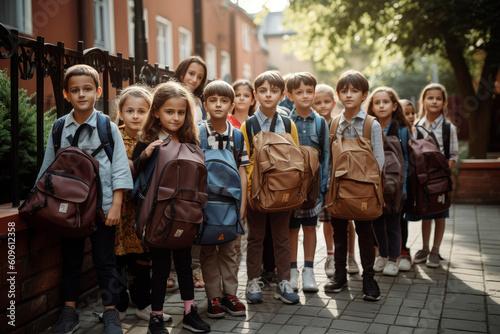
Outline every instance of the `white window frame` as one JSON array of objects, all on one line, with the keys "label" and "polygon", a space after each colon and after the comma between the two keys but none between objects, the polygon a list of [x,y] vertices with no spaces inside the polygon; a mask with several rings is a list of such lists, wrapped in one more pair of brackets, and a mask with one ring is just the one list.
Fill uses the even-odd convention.
[{"label": "white window frame", "polygon": [[178,29],[179,37],[179,57],[180,61],[192,55],[192,32],[189,30],[183,27],[179,27]]},{"label": "white window frame", "polygon": [[252,81],[252,69],[250,64],[246,63],[244,63],[243,66],[243,78],[247,80]]},{"label": "white window frame", "polygon": [[242,46],[244,51],[249,52],[250,52],[250,29],[249,25],[245,22],[242,22]]},{"label": "white window frame", "polygon": [[225,51],[221,51],[220,54],[221,59],[220,70],[220,77],[221,79],[226,81],[231,84],[232,80],[231,75],[231,58],[229,52]]},{"label": "white window frame", "polygon": [[[135,24],[134,20],[135,16],[134,4],[134,0],[128,0],[128,27],[129,49],[129,57],[135,57],[135,35],[134,37]],[[148,21],[148,13],[147,8],[144,7],[143,16],[145,23],[145,33],[146,41],[149,42]]]},{"label": "white window frame", "polygon": [[215,46],[213,44],[207,43],[205,48],[207,71],[207,79],[211,80],[212,79],[216,79],[217,77],[217,50]]},{"label": "white window frame", "polygon": [[[3,5],[7,5],[9,2],[15,4],[15,13],[10,13],[6,10],[3,15],[11,16],[15,16],[16,21],[14,25],[7,24],[4,20],[2,23],[8,28],[15,29],[19,31],[28,35],[32,35],[33,33],[32,0],[2,0]],[[43,12],[39,15],[42,15],[40,19],[41,20],[41,24],[48,21],[49,17],[48,13]],[[21,8],[18,7],[22,4]]]},{"label": "white window frame", "polygon": [[157,35],[157,52],[158,62],[164,65],[174,68],[173,53],[173,26],[171,21],[161,16],[156,15]]},{"label": "white window frame", "polygon": [[[114,19],[114,5],[113,0],[93,0],[94,43],[94,46],[108,51],[113,54],[115,53],[115,42]],[[98,10],[100,6],[102,9],[102,17],[100,16],[100,12]],[[102,33],[103,39],[101,40],[97,37]]]}]

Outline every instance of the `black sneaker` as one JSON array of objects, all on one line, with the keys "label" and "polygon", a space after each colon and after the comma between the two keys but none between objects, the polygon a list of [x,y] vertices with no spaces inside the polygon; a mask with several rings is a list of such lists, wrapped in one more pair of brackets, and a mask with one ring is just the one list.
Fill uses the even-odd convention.
[{"label": "black sneaker", "polygon": [[324,287],[325,292],[329,292],[336,293],[341,292],[344,287],[348,286],[347,275],[344,271],[344,273],[340,273],[336,271],[333,278],[330,279],[330,280]]},{"label": "black sneaker", "polygon": [[198,315],[196,306],[192,305],[191,307],[191,311],[187,314],[185,314],[183,320],[182,327],[188,329],[193,332],[197,333],[210,332],[210,325],[203,320],[202,320],[200,316]]},{"label": "black sneaker", "polygon": [[381,298],[379,289],[378,284],[373,277],[363,277],[363,290],[364,294],[363,299],[369,301],[377,301]]},{"label": "black sneaker", "polygon": [[105,334],[123,334],[121,324],[119,311],[116,309],[108,309],[103,312],[103,321],[105,329]]},{"label": "black sneaker", "polygon": [[50,333],[55,334],[71,334],[78,330],[80,327],[79,321],[79,317],[78,313],[75,308],[68,306],[64,306],[59,318],[55,325],[53,326]]},{"label": "black sneaker", "polygon": [[164,325],[164,321],[162,316],[154,315],[150,316],[150,317],[148,329],[148,334],[169,334],[168,330],[166,329]]},{"label": "black sneaker", "polygon": [[276,286],[279,282],[276,274],[274,271],[270,271],[262,270],[261,273],[260,279],[265,285],[270,286]]}]

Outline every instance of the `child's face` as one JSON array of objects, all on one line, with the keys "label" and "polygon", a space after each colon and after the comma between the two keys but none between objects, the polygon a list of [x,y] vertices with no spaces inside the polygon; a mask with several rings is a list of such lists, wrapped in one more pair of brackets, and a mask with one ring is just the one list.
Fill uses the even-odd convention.
[{"label": "child's face", "polygon": [[276,107],[281,100],[284,94],[281,91],[279,87],[273,86],[271,87],[270,83],[266,80],[261,86],[257,88],[254,94],[256,99],[260,102],[260,108],[266,110],[276,110]]},{"label": "child's face", "polygon": [[392,118],[392,113],[397,109],[397,103],[393,103],[389,94],[385,91],[379,91],[373,95],[372,100],[372,109],[375,115],[379,120],[388,119]]},{"label": "child's face", "polygon": [[425,95],[424,100],[422,101],[424,109],[429,117],[430,116],[432,118],[436,118],[442,113],[444,105],[444,101],[443,94],[440,90],[432,89],[434,90],[428,90]]},{"label": "child's face", "polygon": [[186,116],[187,108],[187,102],[185,99],[178,97],[172,97],[165,101],[163,105],[155,112],[154,116],[160,121],[162,129],[171,134],[175,134],[184,124]]},{"label": "child's face", "polygon": [[288,97],[295,105],[296,109],[301,110],[305,110],[310,109],[314,99],[315,95],[315,91],[314,87],[310,85],[305,85],[302,81],[299,87],[295,89],[288,93]]},{"label": "child's face", "polygon": [[233,109],[234,105],[229,98],[224,96],[215,95],[207,98],[206,102],[204,102],[204,106],[207,111],[212,119],[226,119],[229,112]]},{"label": "child's face", "polygon": [[200,85],[202,81],[205,76],[205,72],[203,66],[198,63],[194,62],[189,65],[189,66],[183,78],[182,83],[185,85],[192,91],[196,90]]},{"label": "child's face", "polygon": [[138,97],[129,97],[124,101],[122,108],[119,112],[120,119],[122,120],[125,126],[125,131],[129,130],[136,133],[141,130],[143,124],[146,119],[148,114],[149,106],[148,102],[144,98]]},{"label": "child's face", "polygon": [[345,86],[339,90],[338,95],[340,102],[344,105],[345,109],[360,109],[363,102],[367,97],[368,92],[363,93],[362,91],[354,87],[350,83],[349,87]]},{"label": "child's face", "polygon": [[313,109],[320,115],[328,119],[331,117],[331,114],[334,108],[336,103],[332,95],[328,93],[324,92],[322,93],[317,93],[313,103]]},{"label": "child's face", "polygon": [[413,106],[411,105],[406,105],[404,109],[404,113],[406,118],[411,125],[413,125],[415,120],[415,110]]},{"label": "child's face", "polygon": [[237,111],[248,112],[251,106],[254,102],[254,97],[251,90],[248,86],[244,85],[241,85],[236,88],[235,93],[235,110]]},{"label": "child's face", "polygon": [[101,87],[96,88],[94,80],[90,76],[84,75],[80,75],[76,76],[72,76],[68,81],[68,91],[64,90],[63,94],[67,101],[71,103],[76,113],[77,112],[84,112],[93,111],[95,102],[99,97],[101,93]]}]

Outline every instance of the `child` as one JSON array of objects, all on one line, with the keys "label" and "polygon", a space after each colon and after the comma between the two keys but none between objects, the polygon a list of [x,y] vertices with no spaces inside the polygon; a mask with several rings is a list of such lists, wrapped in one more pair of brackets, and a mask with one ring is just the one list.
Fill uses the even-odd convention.
[{"label": "child", "polygon": [[[124,144],[116,124],[111,123],[111,131],[114,142],[112,163],[103,149],[96,155],[99,165],[99,173],[102,184],[102,208],[106,215],[105,224],[99,224],[90,236],[93,260],[99,282],[104,309],[103,318],[106,334],[122,333],[119,311],[115,310],[120,298],[119,293],[115,259],[113,252],[113,247],[115,235],[115,225],[119,224],[123,193],[126,189],[132,189],[133,184]],[[72,104],[73,109],[66,118],[61,138],[61,148],[72,146],[70,140],[75,134],[80,125],[86,123],[96,131],[82,131],[78,146],[90,153],[97,149],[101,144],[96,126],[97,111],[94,107],[95,102],[100,96],[102,89],[99,82],[99,75],[95,69],[87,65],[76,65],[69,68],[65,74],[63,84],[63,94],[67,101]],[[63,262],[62,275],[62,295],[65,305],[57,322],[52,328],[51,333],[71,333],[80,327],[78,314],[76,306],[80,291],[81,269],[83,260],[85,237],[77,238],[61,238],[61,250]],[[53,147],[52,136],[49,135],[46,152],[37,180],[55,159],[55,153]]]},{"label": "child", "polygon": [[[340,116],[338,128],[336,134],[337,139],[344,130],[344,137],[349,138],[356,138],[356,133],[354,128],[361,137],[363,134],[363,126],[367,116],[366,111],[361,108],[361,105],[368,95],[369,84],[365,77],[358,71],[350,70],[343,73],[339,79],[336,89],[338,98],[345,108],[342,112]],[[358,235],[358,242],[363,270],[363,285],[364,299],[372,301],[380,299],[380,293],[378,285],[374,278],[373,266],[375,255],[372,225],[372,221],[356,221],[356,232]],[[347,230],[348,220],[332,217],[332,224],[334,231],[335,255],[335,274],[333,279],[325,285],[325,291],[330,292],[340,292],[347,284],[346,260],[347,256]],[[373,123],[371,131],[371,142],[374,154],[379,166],[379,170],[382,170],[384,163],[384,155],[381,126],[376,120]]]},{"label": "child", "polygon": [[[151,310],[151,288],[149,263],[150,259],[149,250],[137,237],[133,226],[137,207],[131,200],[130,194],[127,190],[124,195],[121,213],[121,223],[116,227],[115,236],[115,255],[120,287],[120,301],[117,306],[121,318],[125,317],[129,302],[128,286],[131,300],[136,306],[136,316],[141,319],[149,321]],[[152,95],[149,88],[139,85],[133,85],[122,90],[117,101],[117,120],[123,121],[123,125],[119,127],[125,146],[128,158],[131,159],[133,151],[138,140],[138,134],[148,114],[152,101]],[[128,284],[127,270],[131,276],[131,285]],[[169,315],[163,314],[165,321],[172,319]],[[128,162],[132,167],[132,160]]]},{"label": "child", "polygon": [[[291,113],[290,118],[297,126],[300,145],[310,146],[316,149],[319,155],[320,167],[320,195],[317,199],[314,207],[310,209],[298,209],[293,211],[291,216],[289,233],[290,239],[291,264],[290,285],[294,290],[298,290],[299,271],[297,267],[297,257],[299,232],[302,224],[303,236],[304,260],[304,267],[302,273],[303,292],[318,292],[318,287],[313,272],[315,249],[316,251],[316,227],[319,214],[323,206],[323,199],[328,187],[329,145],[329,139],[327,135],[327,122],[320,116],[316,115],[311,107],[313,103],[315,95],[316,79],[309,72],[300,72],[292,75],[287,82],[287,95],[290,101],[294,102],[294,107]],[[323,134],[318,133],[317,122],[317,117],[320,118],[321,126],[323,130]]]},{"label": "child", "polygon": [[[440,150],[444,155],[444,143],[442,129],[442,125],[445,121],[445,115],[447,112],[447,95],[445,87],[436,83],[427,85],[423,90],[420,98],[421,104],[419,114],[420,118],[416,125],[416,130],[421,132],[425,138],[428,134],[425,130],[418,130],[418,127],[423,127],[429,131],[432,131],[437,139]],[[443,238],[445,227],[445,219],[449,217],[449,210],[437,214],[421,217],[413,217],[409,215],[408,220],[414,221],[422,219],[422,233],[423,245],[422,249],[417,252],[413,260],[416,264],[425,262],[428,267],[435,268],[440,266],[440,257],[439,250]],[[450,124],[450,155],[448,161],[451,170],[458,159],[458,144],[456,128],[453,124]],[[433,218],[435,222],[434,239],[432,250],[429,247],[431,228]]]},{"label": "child", "polygon": [[[153,100],[148,117],[133,153],[134,168],[137,173],[145,167],[155,148],[168,138],[176,142],[187,143],[199,145],[198,136],[198,130],[194,123],[194,118],[192,94],[180,84],[173,82],[159,84],[154,91]],[[163,305],[165,297],[167,281],[171,266],[171,254],[173,255],[174,263],[179,280],[179,288],[185,309],[182,326],[194,332],[210,332],[210,326],[201,319],[194,304],[194,287],[191,263],[191,247],[171,250],[166,248],[150,247],[152,266],[151,291],[152,289],[152,311],[149,322],[148,333],[157,334],[164,334],[168,333],[164,326],[164,321],[162,316]]]},{"label": "child", "polygon": [[294,103],[288,98],[287,93],[287,83],[290,77],[291,79],[292,75],[294,74],[290,73],[283,76],[283,81],[284,79],[285,85],[284,98],[279,102],[278,107],[279,107],[278,111],[282,111],[288,115],[290,114],[294,107]]},{"label": "child", "polygon": [[415,116],[416,112],[415,111],[415,107],[412,102],[406,99],[401,99],[399,103],[400,103],[403,109],[404,113],[405,116],[411,127],[415,126],[414,125],[415,120]]},{"label": "child", "polygon": [[[388,135],[389,128],[396,123],[398,127],[398,136],[405,159],[405,175],[407,175],[408,165],[408,140],[410,136],[408,129],[409,125],[403,113],[402,106],[398,102],[399,98],[396,92],[392,88],[386,87],[381,87],[374,90],[369,98],[368,114],[376,117],[382,128],[384,135]],[[395,212],[388,214],[384,214],[373,222],[373,228],[377,239],[378,245],[379,255],[376,260],[373,268],[375,272],[383,271],[383,275],[396,276],[399,271],[398,261],[400,256],[401,240],[401,229],[400,222],[401,212]],[[406,193],[406,176],[403,188],[403,197]]]},{"label": "child", "polygon": [[[207,68],[205,62],[201,57],[195,55],[186,58],[179,64],[174,73],[175,78],[187,88],[192,94],[195,103],[194,110],[194,123],[196,125],[204,119],[206,119],[201,99],[207,79]],[[202,276],[199,256],[200,252],[200,245],[192,245],[192,261],[193,277],[195,282],[194,286],[196,290],[203,290],[204,284]],[[177,286],[175,268],[172,268],[173,273],[168,283],[169,291],[176,290]]]},{"label": "child", "polygon": [[252,84],[250,81],[242,79],[237,81],[232,84],[235,94],[235,104],[234,108],[228,116],[228,120],[232,125],[238,129],[240,129],[241,125],[248,117],[253,115],[255,108],[256,102],[254,96],[254,89]]},{"label": "child", "polygon": [[[266,221],[269,217],[273,240],[274,255],[279,283],[274,294],[274,298],[280,299],[285,303],[293,304],[299,302],[299,296],[290,286],[290,247],[288,229],[291,211],[272,213],[263,213],[255,210],[249,200],[249,208],[247,209],[248,225],[247,272],[248,280],[246,298],[249,303],[262,303],[263,295],[261,290],[262,282],[259,280],[263,249],[263,242],[266,232]],[[262,131],[270,131],[271,122],[277,111],[277,106],[284,93],[285,84],[281,76],[276,71],[268,71],[259,75],[254,82],[255,91],[254,95],[261,105],[253,116],[258,121]],[[250,165],[246,166],[249,191],[251,188],[251,179],[253,167],[254,154],[250,155]],[[280,133],[285,132],[283,117],[277,114],[275,132]],[[241,127],[241,131],[244,135],[246,147],[250,145],[246,129],[249,123],[248,119]],[[297,146],[299,145],[296,125],[291,121],[291,134]]]},{"label": "child", "polygon": [[[238,265],[236,249],[236,240],[222,244],[201,246],[200,260],[208,301],[207,315],[211,318],[220,318],[225,316],[225,311],[234,316],[242,316],[246,314],[245,307],[236,296],[238,281]],[[204,106],[210,116],[210,120],[204,121],[200,126],[200,132],[206,130],[209,149],[219,149],[219,144],[217,140],[219,136],[230,138],[237,134],[240,130],[233,128],[227,119],[228,114],[234,106],[234,90],[227,82],[216,80],[207,85],[204,91]],[[239,168],[242,189],[247,190],[246,167],[249,163],[245,146],[239,154],[239,159],[235,162]],[[242,220],[246,214],[246,192],[243,191],[240,211]],[[223,142],[223,149],[227,146],[227,141]],[[230,147],[234,150],[240,148]]]},{"label": "child", "polygon": [[[334,89],[330,86],[326,84],[318,84],[315,89],[316,95],[313,104],[313,108],[319,115],[323,116],[330,127],[332,120],[332,114],[336,104],[335,93]],[[325,272],[328,277],[333,277],[335,272],[334,259],[334,250],[333,235],[334,233],[330,217],[324,208],[319,215],[319,221],[323,223],[323,230],[327,251],[327,257],[325,263]],[[347,271],[350,274],[355,274],[359,272],[359,269],[355,259],[354,249],[355,241],[354,225],[352,221],[349,221],[348,230],[348,237],[349,241]]]}]

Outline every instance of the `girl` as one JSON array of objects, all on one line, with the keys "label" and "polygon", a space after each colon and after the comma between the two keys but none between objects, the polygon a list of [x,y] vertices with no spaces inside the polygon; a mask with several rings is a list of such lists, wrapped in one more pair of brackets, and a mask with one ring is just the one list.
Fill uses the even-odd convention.
[{"label": "girl", "polygon": [[255,106],[256,102],[254,96],[254,89],[252,84],[250,81],[242,79],[237,81],[232,84],[232,86],[235,92],[235,106],[231,114],[229,114],[227,118],[232,125],[238,129],[240,129],[242,123],[250,116],[252,116],[255,110]]},{"label": "girl", "polygon": [[[316,94],[312,107],[318,114],[324,117],[330,127],[333,118],[332,115],[336,105],[335,92],[333,88],[326,84],[318,84],[315,89]],[[323,209],[319,217],[319,221],[323,223],[323,230],[327,251],[327,257],[325,263],[325,272],[328,277],[333,277],[335,272],[334,259],[334,255],[333,228],[331,224],[331,220],[325,209]],[[354,225],[352,221],[349,221],[348,228],[348,237],[349,241],[348,248],[348,257],[347,272],[350,274],[354,274],[359,273],[359,268],[355,258],[354,248],[355,246],[355,236]]]},{"label": "girl", "polygon": [[[149,263],[150,259],[148,248],[142,245],[135,232],[133,225],[136,212],[136,205],[132,202],[130,190],[124,194],[121,215],[121,223],[116,227],[115,238],[115,255],[120,287],[120,301],[116,308],[120,311],[120,318],[124,318],[129,304],[129,296],[127,292],[127,270],[132,278],[132,283],[128,287],[132,301],[136,306],[136,317],[149,321],[151,310],[151,288]],[[134,85],[123,89],[117,101],[117,113],[116,122],[124,122],[119,128],[125,145],[130,164],[133,170],[131,157],[138,140],[138,134],[147,116],[152,100],[152,94],[146,86]],[[166,322],[171,319],[170,315],[162,314]]]},{"label": "girl", "polygon": [[[429,131],[432,131],[437,139],[440,150],[444,155],[444,145],[442,129],[442,123],[448,121],[444,118],[447,113],[447,95],[445,87],[440,84],[434,83],[426,86],[421,93],[419,117],[420,118],[416,124],[415,132],[420,131],[425,138],[428,134],[425,130],[418,130],[418,127],[423,127]],[[435,268],[440,266],[440,257],[439,250],[443,238],[445,226],[445,219],[449,217],[449,210],[445,211],[437,214],[421,217],[413,217],[408,214],[408,220],[412,221],[422,219],[422,233],[423,245],[422,249],[417,252],[414,258],[414,263],[421,263],[425,262],[428,267]],[[450,124],[450,140],[449,157],[448,162],[451,170],[458,159],[458,144],[456,128],[453,124]],[[434,239],[432,249],[429,248],[432,220],[435,221]]]},{"label": "girl", "polygon": [[[133,154],[135,172],[138,172],[145,167],[155,148],[168,138],[177,142],[199,145],[198,136],[198,130],[194,122],[194,105],[191,93],[180,84],[171,82],[158,85],[154,92],[151,108],[142,132]],[[210,332],[210,326],[201,319],[194,304],[194,286],[191,265],[191,247],[171,250],[166,248],[150,247],[152,266],[151,291],[152,289],[152,310],[149,321],[149,333],[156,334],[164,334],[169,332],[165,329],[162,314],[167,282],[171,266],[171,254],[173,255],[174,263],[179,280],[179,286],[181,298],[184,302],[185,312],[182,326],[194,332]]]},{"label": "girl", "polygon": [[[369,98],[369,104],[367,110],[368,114],[376,117],[382,128],[384,135],[388,135],[389,128],[395,123],[399,126],[398,133],[398,137],[401,143],[405,158],[405,170],[407,169],[408,163],[408,154],[409,125],[404,115],[402,107],[399,103],[399,98],[396,92],[392,88],[386,87],[381,87],[374,90]],[[377,272],[383,271],[384,275],[395,276],[399,273],[398,261],[400,256],[401,240],[401,229],[400,220],[401,212],[387,214],[385,213],[373,222],[373,228],[378,242],[379,250],[379,255],[376,260],[373,269]],[[406,193],[406,178],[403,187],[403,197]]]},{"label": "girl", "polygon": [[404,112],[404,114],[411,127],[412,127],[414,126],[416,111],[415,112],[415,107],[412,102],[406,99],[399,100]]}]

